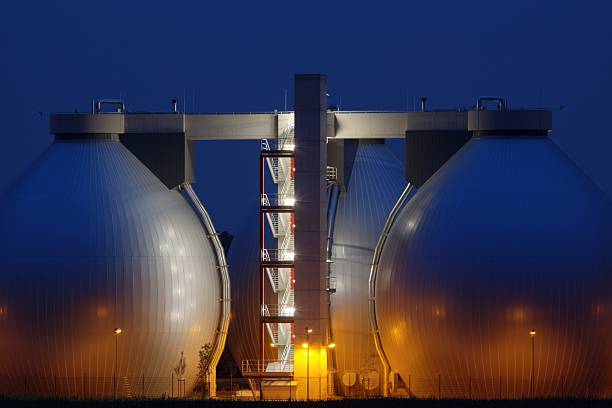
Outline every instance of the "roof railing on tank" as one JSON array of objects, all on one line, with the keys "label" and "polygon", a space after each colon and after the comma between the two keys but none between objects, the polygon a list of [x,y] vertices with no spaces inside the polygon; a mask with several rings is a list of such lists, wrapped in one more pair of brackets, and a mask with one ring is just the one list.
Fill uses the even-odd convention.
[{"label": "roof railing on tank", "polygon": [[[122,100],[118,99],[103,99],[97,100],[92,101],[92,112],[96,114],[105,113],[120,113],[122,114],[126,112],[125,104]],[[103,106],[109,106],[114,107],[114,111],[107,112],[103,111]]]}]

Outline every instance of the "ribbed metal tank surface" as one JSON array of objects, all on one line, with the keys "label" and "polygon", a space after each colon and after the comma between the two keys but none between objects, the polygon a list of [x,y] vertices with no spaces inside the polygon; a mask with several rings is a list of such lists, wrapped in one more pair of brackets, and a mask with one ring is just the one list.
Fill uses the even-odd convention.
[{"label": "ribbed metal tank surface", "polygon": [[[157,396],[176,394],[178,386],[170,381],[182,351],[186,359],[185,389],[188,394],[193,388],[200,346],[214,340],[220,312],[220,285],[214,253],[197,216],[177,191],[169,190],[119,142],[107,140],[56,141],[14,187],[5,194],[0,203],[0,385],[3,392],[61,396],[108,397],[114,394],[113,374],[117,372],[117,396]],[[117,339],[112,332],[117,326],[123,330]],[[119,364],[115,370],[115,354]]]},{"label": "ribbed metal tank surface", "polygon": [[[231,283],[232,313],[227,342],[228,346],[236,364],[240,367],[243,360],[260,359],[260,322],[259,285],[259,208],[254,206],[251,212],[251,216],[244,219],[242,228],[234,237],[228,259],[230,277]],[[268,358],[274,358],[271,354]]]},{"label": "ribbed metal tank surface", "polygon": [[422,187],[398,216],[382,253],[376,286],[376,309],[383,347],[393,370],[398,371],[412,394],[421,397],[519,398],[531,395],[532,361],[534,368],[533,395],[537,397],[552,396],[612,396],[612,203],[547,137],[474,137]]},{"label": "ribbed metal tank surface", "polygon": [[[371,337],[368,316],[368,281],[373,252],[381,229],[390,210],[406,185],[402,165],[385,144],[377,142],[359,142],[347,189],[341,194],[338,203],[332,252],[332,273],[336,290],[331,296],[331,326],[336,347],[333,351],[332,360],[336,362],[335,391],[341,395],[365,396],[363,386],[370,388],[368,394],[377,395],[380,389],[377,383],[379,367],[378,361]],[[232,318],[228,342],[231,352],[238,364],[244,359],[255,358],[259,355],[258,254],[258,209],[251,211],[253,215],[245,220],[243,230],[237,234],[229,255],[230,274],[232,283]],[[349,388],[343,385],[342,378],[346,372],[356,373],[355,383]],[[301,275],[296,270],[296,280]],[[269,358],[273,358],[271,350]]]},{"label": "ribbed metal tank surface", "polygon": [[[406,184],[403,166],[384,143],[360,142],[358,148],[346,192],[341,193],[338,203],[333,239],[331,273],[336,280],[335,284],[336,292],[331,295],[331,327],[335,344],[332,357],[337,371],[335,381],[337,394],[354,396],[365,395],[378,395],[382,386],[380,365],[371,335],[368,314],[368,282],[374,249],[387,216]],[[355,373],[355,384],[348,387],[351,382],[347,373]]]}]

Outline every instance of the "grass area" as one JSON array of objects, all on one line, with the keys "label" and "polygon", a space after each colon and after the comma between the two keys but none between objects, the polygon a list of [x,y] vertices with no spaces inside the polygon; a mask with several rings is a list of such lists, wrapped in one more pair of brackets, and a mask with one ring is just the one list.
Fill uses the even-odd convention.
[{"label": "grass area", "polygon": [[175,407],[224,408],[254,408],[260,406],[277,407],[290,405],[294,407],[355,408],[398,408],[402,407],[421,408],[575,408],[612,408],[612,399],[547,399],[525,400],[435,400],[383,399],[351,399],[320,402],[293,402],[283,401],[275,402],[208,400],[101,400],[49,399],[23,398],[0,398],[0,406],[5,407],[27,408],[34,407],[49,408],[54,407],[85,408],[124,407],[171,408]]}]

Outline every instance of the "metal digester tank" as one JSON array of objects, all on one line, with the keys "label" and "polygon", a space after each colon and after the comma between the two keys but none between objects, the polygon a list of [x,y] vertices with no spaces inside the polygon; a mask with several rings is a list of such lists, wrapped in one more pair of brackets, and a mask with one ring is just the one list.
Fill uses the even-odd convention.
[{"label": "metal digester tank", "polygon": [[[56,396],[101,397],[160,396],[189,394],[194,390],[200,348],[210,342],[214,360],[218,342],[223,292],[218,243],[210,239],[212,225],[189,184],[180,185],[185,197],[177,189],[170,189],[124,146],[115,132],[95,134],[58,134],[55,141],[18,182],[1,198],[0,205],[0,387],[3,393]],[[95,128],[96,121],[114,121],[115,117],[101,115],[82,115],[84,127]],[[182,354],[186,367],[174,373]]]},{"label": "metal digester tank", "polygon": [[476,110],[468,113],[468,128],[472,135],[471,140],[425,183],[397,215],[383,247],[374,281],[375,317],[383,350],[392,370],[399,373],[408,393],[420,397],[508,398],[562,396],[609,396],[611,392],[612,294],[612,203],[548,137],[552,124],[552,112],[543,110],[510,110],[499,100],[499,110]]},{"label": "metal digester tank", "polygon": [[[329,390],[339,395],[363,396],[380,394],[382,387],[382,373],[370,331],[368,316],[368,281],[374,248],[387,215],[406,184],[401,163],[381,140],[345,140],[341,141],[328,141],[328,163],[338,169],[337,182],[328,187],[328,233],[330,337],[336,346],[331,351],[329,372],[334,381]],[[233,308],[228,344],[237,363],[257,353],[259,336],[258,271],[257,224],[247,221],[243,230],[236,238],[229,255]],[[276,358],[274,350],[268,349],[266,353],[269,358]],[[256,222],[257,215],[247,218]]]}]

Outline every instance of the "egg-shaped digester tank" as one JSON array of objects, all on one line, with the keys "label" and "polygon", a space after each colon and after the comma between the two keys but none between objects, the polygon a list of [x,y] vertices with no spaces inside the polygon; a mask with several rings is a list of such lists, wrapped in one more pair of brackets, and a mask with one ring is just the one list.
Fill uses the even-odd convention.
[{"label": "egg-shaped digester tank", "polygon": [[376,318],[384,351],[393,371],[398,371],[413,395],[420,397],[508,398],[562,396],[611,396],[612,292],[612,203],[546,135],[552,121],[549,111],[500,110],[469,112],[469,125],[473,138],[423,185],[397,216],[382,251],[375,283]]},{"label": "egg-shaped digester tank", "polygon": [[[259,222],[258,209],[255,205],[249,214],[244,220],[240,231],[235,235],[228,258],[230,278],[232,282],[231,292],[232,304],[232,317],[229,328],[227,343],[233,358],[238,367],[242,367],[242,361],[258,359],[260,351],[260,308],[259,292],[260,288],[259,273],[259,260],[260,256],[258,240]],[[274,359],[274,355],[268,347],[266,359]]]},{"label": "egg-shaped digester tank", "polygon": [[[2,393],[37,395],[91,397],[169,396],[181,389],[181,393],[190,393],[195,385],[199,349],[207,343],[214,343],[219,325],[221,285],[213,248],[197,215],[178,191],[169,189],[117,140],[78,139],[56,140],[14,187],[5,193],[0,202],[0,385]],[[182,356],[186,368],[173,374]]]},{"label": "egg-shaped digester tank", "polygon": [[[346,189],[338,195],[335,217],[327,217],[332,239],[330,271],[332,291],[330,295],[330,335],[336,346],[330,353],[333,367],[335,393],[344,396],[361,396],[380,395],[383,387],[381,366],[372,339],[368,314],[368,284],[373,254],[378,238],[387,216],[406,184],[403,165],[382,141],[345,141],[345,164],[353,157],[352,169],[345,177]],[[331,195],[330,208],[335,204]]]},{"label": "egg-shaped digester tank", "polygon": [[[330,187],[330,211],[336,214],[329,219],[331,239],[330,286],[330,341],[336,345],[330,352],[329,365],[334,377],[334,392],[340,395],[362,396],[367,395],[378,395],[380,390],[380,367],[372,339],[368,317],[368,283],[372,255],[381,229],[389,212],[406,184],[402,164],[382,141],[366,141],[348,140],[342,142],[341,152],[343,168],[338,175],[343,177],[341,183]],[[253,211],[253,215],[245,221],[243,230],[236,237],[229,255],[230,273],[232,284],[232,319],[228,341],[231,352],[238,364],[243,360],[256,358],[259,354],[259,283],[258,218],[257,211]],[[266,358],[278,358],[272,349],[267,348]],[[338,189],[339,194],[333,194],[332,189]],[[271,297],[273,293],[267,293],[265,297]],[[267,339],[266,347],[272,340]]]}]

